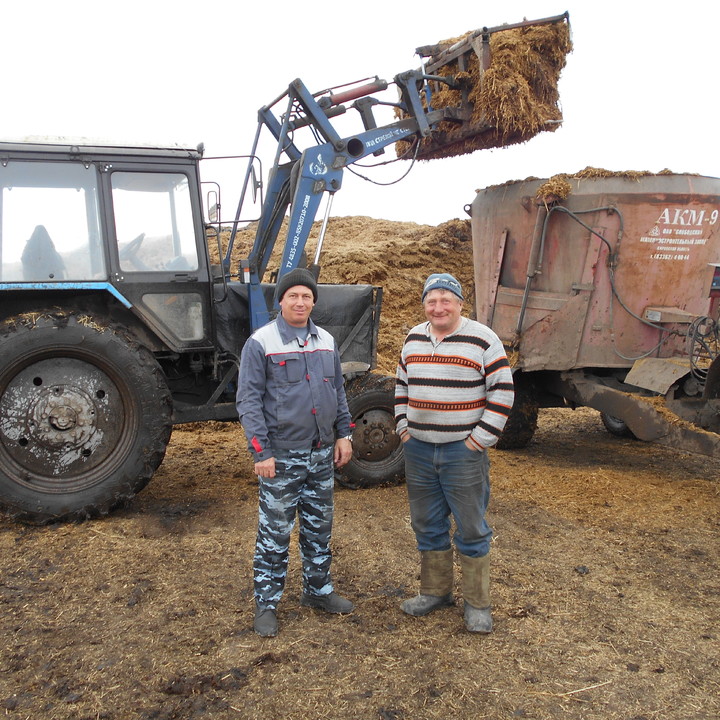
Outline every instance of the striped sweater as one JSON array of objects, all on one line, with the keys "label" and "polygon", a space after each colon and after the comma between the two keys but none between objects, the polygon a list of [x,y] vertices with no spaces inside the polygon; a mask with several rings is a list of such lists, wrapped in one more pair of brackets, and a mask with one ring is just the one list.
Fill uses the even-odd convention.
[{"label": "striped sweater", "polygon": [[505,425],[514,400],[512,373],[501,341],[491,329],[473,320],[463,318],[458,329],[438,343],[430,335],[428,321],[412,328],[405,340],[397,370],[395,397],[395,415],[398,435],[408,431],[412,437],[428,443],[446,443],[469,438],[480,450],[496,444]]}]

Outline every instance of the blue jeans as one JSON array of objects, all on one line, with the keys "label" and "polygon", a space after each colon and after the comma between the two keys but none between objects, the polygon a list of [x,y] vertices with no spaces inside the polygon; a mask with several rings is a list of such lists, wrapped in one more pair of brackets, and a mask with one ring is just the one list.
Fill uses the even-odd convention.
[{"label": "blue jeans", "polygon": [[412,525],[420,551],[441,551],[450,549],[450,513],[454,518],[456,529],[453,538],[456,548],[461,554],[471,557],[481,557],[489,553],[492,532],[486,521],[485,516],[490,496],[489,463],[487,452],[471,451],[462,441],[439,444],[426,443],[411,437],[403,446],[408,494]]},{"label": "blue jeans", "polygon": [[284,591],[288,564],[290,539],[297,515],[299,519],[299,544],[302,563],[303,591],[313,595],[327,595],[333,591],[330,573],[332,555],[330,547],[333,516],[333,491],[334,487],[333,446],[311,450],[275,450],[276,476],[272,478],[259,477],[259,501],[258,530],[254,558],[254,594],[258,605],[275,609]]}]

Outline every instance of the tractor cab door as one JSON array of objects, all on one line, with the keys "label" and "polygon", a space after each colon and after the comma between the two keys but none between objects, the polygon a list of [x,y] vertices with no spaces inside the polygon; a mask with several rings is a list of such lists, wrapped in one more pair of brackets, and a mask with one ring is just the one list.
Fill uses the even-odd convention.
[{"label": "tractor cab door", "polygon": [[211,348],[211,316],[208,261],[203,232],[196,168],[192,164],[138,166],[116,163],[104,170],[104,187],[109,201],[106,205],[109,246],[110,278],[121,294],[131,302],[134,310],[154,332],[174,350]]}]

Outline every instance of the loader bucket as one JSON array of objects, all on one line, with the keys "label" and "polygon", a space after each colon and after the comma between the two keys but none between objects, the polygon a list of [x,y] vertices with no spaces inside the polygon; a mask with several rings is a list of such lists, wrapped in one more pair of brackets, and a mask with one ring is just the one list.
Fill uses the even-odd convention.
[{"label": "loader bucket", "polygon": [[541,131],[554,131],[562,122],[557,84],[568,53],[572,50],[568,12],[560,16],[477,30],[455,39],[417,48],[416,52],[426,59],[423,70],[428,78],[425,101],[430,110],[444,110],[444,118],[429,136],[421,140],[417,137],[395,143],[398,157],[428,160],[467,154],[479,149],[506,146],[527,141]]}]

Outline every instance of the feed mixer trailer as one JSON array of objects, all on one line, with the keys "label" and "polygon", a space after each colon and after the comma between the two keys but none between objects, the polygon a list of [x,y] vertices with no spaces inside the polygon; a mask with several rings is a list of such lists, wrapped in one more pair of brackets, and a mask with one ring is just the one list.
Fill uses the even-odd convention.
[{"label": "feed mixer trailer", "polygon": [[686,174],[611,173],[589,169],[577,175],[509,183],[481,190],[467,210],[472,218],[477,318],[492,327],[507,346],[518,391],[516,404],[500,447],[523,447],[536,429],[538,408],[567,405],[599,409],[606,427],[616,435],[626,435],[720,458],[720,359],[718,355],[718,316],[720,301],[720,179]]}]

